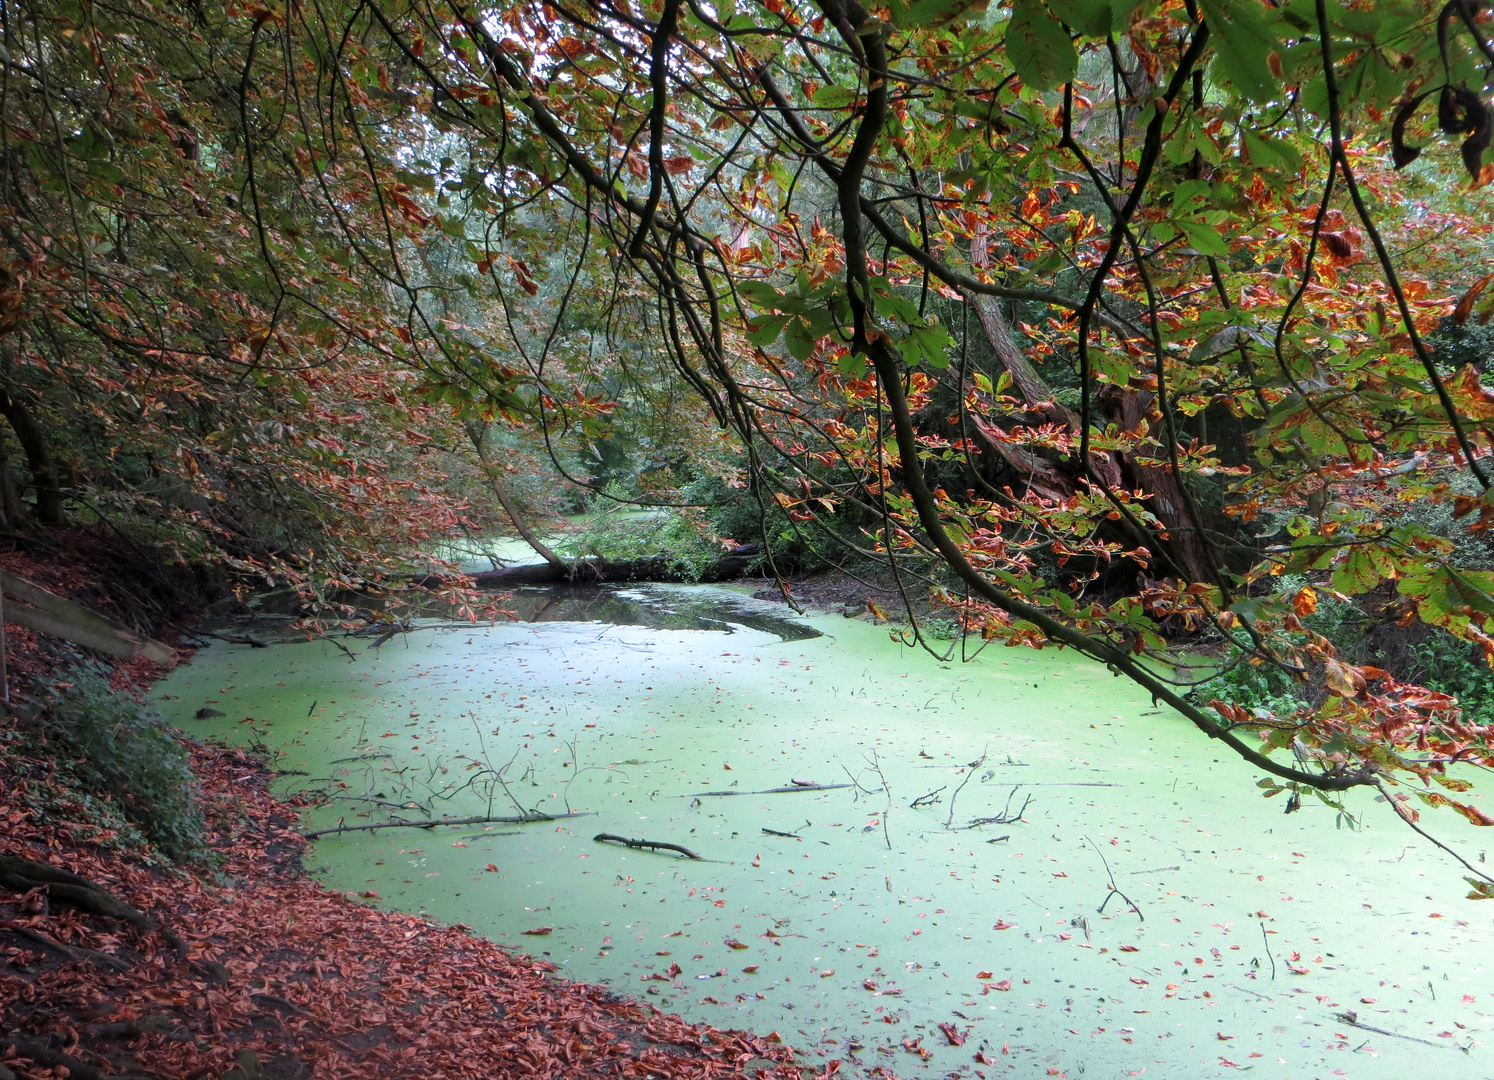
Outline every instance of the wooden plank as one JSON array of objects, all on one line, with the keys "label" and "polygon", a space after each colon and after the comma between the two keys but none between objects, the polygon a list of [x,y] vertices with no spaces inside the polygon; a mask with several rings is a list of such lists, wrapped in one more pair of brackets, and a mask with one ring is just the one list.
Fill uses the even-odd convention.
[{"label": "wooden plank", "polygon": [[7,599],[4,610],[5,621],[45,633],[115,656],[127,659],[143,657],[168,667],[175,666],[175,651],[164,644],[139,634],[76,602],[63,598],[13,574],[0,571],[0,586]]}]

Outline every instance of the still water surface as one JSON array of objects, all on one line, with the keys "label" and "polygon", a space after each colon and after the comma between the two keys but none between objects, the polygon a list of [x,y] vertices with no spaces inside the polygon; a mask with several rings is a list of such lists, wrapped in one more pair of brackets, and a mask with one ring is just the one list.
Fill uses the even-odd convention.
[{"label": "still water surface", "polygon": [[[280,751],[285,787],[430,806],[439,817],[513,813],[515,804],[550,814],[587,813],[558,822],[351,833],[319,840],[307,861],[327,886],[444,921],[553,960],[562,972],[719,1026],[746,1028],[843,1061],[845,1074],[1194,1078],[1246,1071],[1269,1078],[1491,1077],[1494,1064],[1483,1044],[1494,1003],[1490,950],[1494,905],[1467,901],[1459,870],[1362,792],[1348,797],[1357,830],[1316,800],[1288,816],[1254,786],[1259,777],[1128,685],[1070,654],[991,648],[972,663],[941,665],[890,640],[886,630],[832,615],[800,619],[722,588],[656,586],[521,591],[516,623],[420,631],[384,644],[287,643],[263,650],[216,643],[156,688],[161,708],[189,733]],[[308,829],[385,820],[385,808],[341,800],[307,814]],[[1484,858],[1482,835],[1449,814],[1433,819],[1472,861]],[[704,861],[593,841],[599,832],[682,845]],[[799,782],[849,785],[835,790],[761,793]],[[1017,823],[969,826],[1025,807]],[[193,720],[203,706],[227,715]]]}]

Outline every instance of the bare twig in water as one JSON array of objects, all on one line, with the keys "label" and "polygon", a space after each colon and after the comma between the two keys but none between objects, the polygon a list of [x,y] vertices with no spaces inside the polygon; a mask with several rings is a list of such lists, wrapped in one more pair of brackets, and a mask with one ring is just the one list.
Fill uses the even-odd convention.
[{"label": "bare twig in water", "polygon": [[988,750],[983,750],[981,757],[967,766],[968,770],[965,776],[951,796],[948,814],[945,825],[946,829],[951,829],[956,800],[963,789],[976,772],[986,761],[988,754]]},{"label": "bare twig in water", "polygon": [[932,805],[939,801],[939,793],[946,789],[947,784],[939,788],[918,797],[910,804],[910,808],[919,808],[925,806]]},{"label": "bare twig in water", "polygon": [[1466,1046],[1455,1044],[1440,1044],[1414,1036],[1407,1035],[1383,1029],[1362,1023],[1358,1020],[1357,1013],[1353,1011],[1333,1013],[1334,1017],[1341,1022],[1354,1027],[1386,1036],[1407,1040],[1439,1048],[1456,1048],[1467,1054],[1470,1049]]},{"label": "bare twig in water", "polygon": [[860,784],[856,776],[850,773],[849,768],[843,765],[842,767],[851,781],[851,785],[857,790],[858,795],[864,793],[869,795],[874,793],[872,789],[866,788]]},{"label": "bare twig in water", "polygon": [[1494,883],[1494,877],[1474,866],[1452,849],[1428,833],[1419,826],[1407,810],[1402,807],[1400,803],[1391,796],[1382,783],[1377,781],[1375,785],[1387,802],[1410,828],[1461,863],[1468,870],[1484,881]]},{"label": "bare twig in water", "polygon": [[1144,922],[1144,916],[1138,905],[1119,889],[1115,882],[1113,873],[1101,849],[1096,845],[1092,839],[1086,836],[1086,840],[1094,849],[1104,865],[1109,880],[1107,893],[1104,901],[1097,910],[1097,914],[1102,914],[1112,897],[1118,895],[1127,903],[1131,910],[1137,914],[1140,921]]},{"label": "bare twig in water", "polygon": [[687,848],[673,843],[652,841],[641,839],[630,839],[615,834],[601,833],[594,837],[595,842],[612,842],[619,843],[633,849],[667,850],[677,852],[690,860],[704,861],[703,857]]},{"label": "bare twig in water", "polygon": [[850,784],[796,783],[789,786],[754,791],[720,790],[684,794],[678,797],[694,798],[711,797],[724,797],[744,795],[759,795],[836,790],[848,788],[854,786]]},{"label": "bare twig in water", "polygon": [[802,841],[804,839],[795,833],[785,832],[764,827],[761,829],[762,833],[769,835]]},{"label": "bare twig in water", "polygon": [[384,807],[388,809],[405,811],[416,810],[424,810],[428,815],[431,811],[431,807],[412,801],[399,803],[371,796],[327,795],[323,797],[331,801],[349,801],[362,802]]},{"label": "bare twig in water", "polygon": [[888,824],[893,803],[893,798],[890,786],[880,765],[879,757],[873,750],[867,759],[871,767],[876,773],[887,796],[887,803],[882,818],[882,824],[886,846],[891,851],[889,824]]},{"label": "bare twig in water", "polygon": [[1264,920],[1259,923],[1263,938],[1263,942],[1271,967],[1273,982],[1276,977],[1276,966],[1270,948],[1266,929],[1264,925]]},{"label": "bare twig in water", "polygon": [[990,817],[974,818],[964,828],[968,829],[993,824],[1007,824],[1021,822],[1026,810],[1033,798],[1030,794],[1026,796],[1020,808],[1013,814],[1010,809],[1012,800],[1022,786],[1018,784],[1009,794],[1001,814]]},{"label": "bare twig in water", "polygon": [[564,815],[533,814],[525,817],[502,817],[476,816],[460,818],[446,818],[412,821],[397,820],[379,823],[348,825],[341,822],[336,826],[302,834],[307,839],[314,839],[322,836],[340,834],[345,832],[368,831],[390,828],[412,828],[431,829],[447,825],[498,824],[526,824],[540,822],[560,821],[579,816],[595,816],[595,812],[577,812]]}]

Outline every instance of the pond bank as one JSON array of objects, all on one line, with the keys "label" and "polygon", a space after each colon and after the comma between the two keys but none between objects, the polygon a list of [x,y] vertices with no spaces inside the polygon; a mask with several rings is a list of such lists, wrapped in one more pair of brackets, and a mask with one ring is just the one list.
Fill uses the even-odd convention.
[{"label": "pond bank", "polygon": [[[192,873],[153,862],[144,850],[116,851],[57,773],[56,761],[28,753],[0,722],[0,857],[28,858],[80,876],[139,909],[185,943],[184,955],[161,933],[73,909],[39,891],[0,891],[0,1080],[117,1077],[297,1080],[313,1076],[381,1080],[478,1076],[736,1078],[797,1080],[828,1067],[802,1065],[784,1044],[689,1022],[598,986],[554,977],[555,964],[486,942],[461,926],[443,926],[413,914],[375,910],[373,889],[329,891],[303,872],[300,808],[271,794],[272,775],[256,757],[194,742],[192,751],[215,867]],[[0,564],[108,609],[109,562],[74,552],[0,559]],[[23,674],[34,682],[54,677],[67,652],[43,648],[23,636]],[[120,693],[138,693],[162,672],[151,664],[114,669]],[[145,623],[161,622],[155,611],[138,613]]]},{"label": "pond bank", "polygon": [[[165,1078],[232,1077],[236,1080],[293,1080],[310,1076],[407,1077],[533,1076],[802,1078],[788,1049],[742,1033],[721,1032],[629,1001],[602,987],[553,978],[554,964],[500,948],[459,927],[443,927],[414,915],[380,911],[315,883],[301,871],[297,810],[268,793],[269,775],[253,758],[204,746],[193,752],[223,883],[161,871],[79,844],[64,822],[41,820],[30,806],[38,785],[10,774],[0,781],[0,821],[10,822],[0,852],[49,862],[101,884],[179,933],[191,950],[181,958],[157,935],[60,908],[46,916],[32,899],[0,893],[0,939],[9,955],[0,975],[0,1031],[34,1041],[56,1037],[76,1076],[130,1074]],[[0,1067],[23,1077],[51,1075],[13,1051],[0,1051]],[[109,958],[71,957],[37,943],[38,934],[72,950],[93,950]]]}]

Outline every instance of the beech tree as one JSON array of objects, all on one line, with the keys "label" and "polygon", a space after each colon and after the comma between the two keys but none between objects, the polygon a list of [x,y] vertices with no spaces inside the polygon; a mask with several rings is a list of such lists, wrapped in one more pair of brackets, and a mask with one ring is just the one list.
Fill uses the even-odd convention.
[{"label": "beech tree", "polygon": [[[1469,782],[1449,766],[1488,764],[1488,729],[1463,717],[1456,699],[1348,660],[1303,622],[1323,595],[1379,595],[1391,618],[1423,621],[1493,652],[1494,577],[1404,509],[1446,500],[1474,539],[1494,521],[1489,455],[1494,398],[1476,366],[1453,366],[1427,335],[1494,314],[1487,263],[1491,46],[1484,3],[1209,0],[1019,0],[991,6],[936,0],[865,7],[856,0],[558,0],[472,5],[446,0],[169,10],[132,0],[118,8],[15,13],[4,78],[29,118],[10,122],[13,277],[47,282],[46,334],[34,329],[41,285],[21,289],[17,335],[79,334],[112,365],[133,352],[146,367],[187,353],[229,364],[240,384],[287,379],[279,358],[352,349],[398,385],[391,408],[431,408],[388,424],[504,424],[541,434],[603,431],[617,403],[594,389],[615,354],[577,344],[579,330],[626,316],[744,457],[737,481],[808,535],[847,536],[906,576],[934,566],[941,595],[970,639],[1070,647],[1133,681],[1280,784],[1325,793],[1375,785],[1413,823],[1412,797],[1494,825],[1459,795]],[[1178,630],[1212,633],[1236,664],[1266,665],[1318,686],[1319,706],[1281,713],[1190,701],[1165,650]],[[109,124],[94,124],[100,106],[50,88],[90,82],[109,91]],[[1135,585],[1118,598],[1094,584],[1123,566]],[[222,257],[237,276],[201,301]],[[28,237],[44,200],[50,247]],[[39,396],[68,377],[38,369]],[[71,81],[47,74],[67,57]],[[420,261],[434,244],[453,257]]]},{"label": "beech tree", "polygon": [[[551,238],[504,226],[539,204],[570,228],[563,292],[614,277],[648,284],[676,369],[747,449],[745,479],[809,527],[854,505],[881,522],[869,539],[891,558],[922,553],[949,569],[960,590],[945,597],[971,633],[1021,644],[1062,643],[1112,667],[1274,778],[1323,791],[1407,781],[1422,800],[1487,824],[1447,765],[1484,763],[1487,730],[1462,720],[1455,699],[1340,660],[1332,643],[1301,624],[1323,590],[1349,596],[1391,586],[1400,611],[1486,646],[1491,577],[1460,565],[1453,543],[1396,517],[1408,500],[1448,499],[1486,525],[1489,396],[1475,368],[1440,365],[1425,337],[1446,319],[1487,318],[1480,205],[1489,127],[1484,9],[1469,6],[1216,3],[1015,3],[1007,10],[933,1],[875,9],[838,1],[806,6],[607,3],[405,8],[374,16],[428,102],[430,122],[470,146],[466,168],[432,180],[491,213],[494,225],[470,253],[494,291],[532,291]],[[1215,631],[1243,662],[1274,665],[1323,685],[1324,705],[1284,716],[1188,702],[1160,663],[1164,623]],[[1104,604],[1083,595],[1094,569],[1123,559],[1142,569],[1137,594]],[[1252,529],[1269,520],[1281,543],[1253,543]],[[1075,389],[1055,396],[1037,358]],[[1273,588],[1289,572],[1313,584]]]}]

